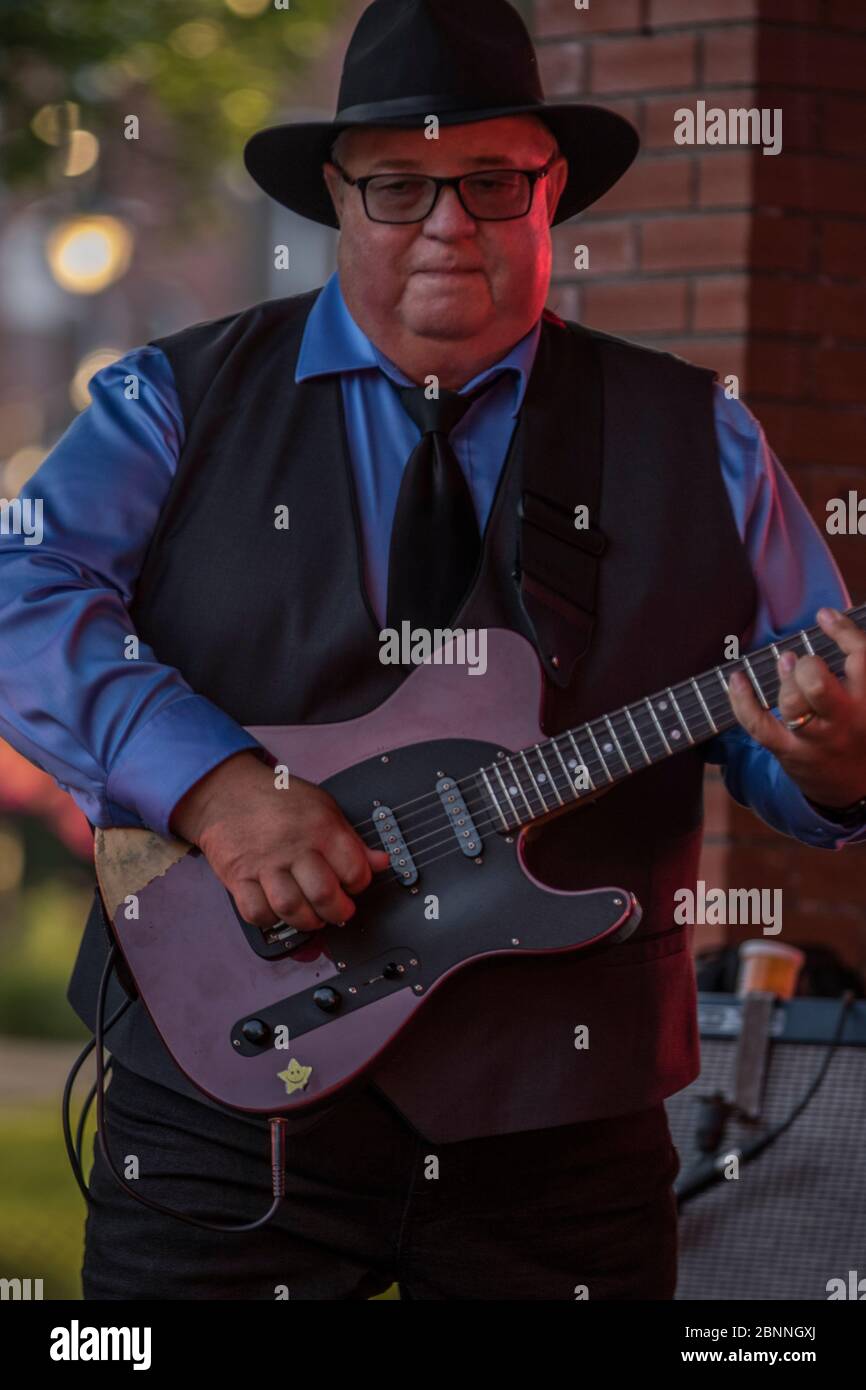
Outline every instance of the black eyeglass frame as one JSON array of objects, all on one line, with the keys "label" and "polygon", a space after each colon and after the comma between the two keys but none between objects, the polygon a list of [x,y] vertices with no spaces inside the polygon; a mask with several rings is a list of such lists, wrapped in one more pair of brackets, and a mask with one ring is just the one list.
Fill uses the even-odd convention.
[{"label": "black eyeglass frame", "polygon": [[[453,187],[462,206],[469,216],[482,221],[496,221],[515,220],[528,215],[532,207],[536,184],[547,175],[561,154],[557,149],[545,164],[537,169],[498,168],[474,170],[459,176],[442,177],[397,170],[353,178],[331,154],[330,160],[345,182],[358,188],[361,193],[365,213],[369,220],[386,225],[415,225],[426,220],[434,211],[443,187]],[[367,187],[373,179],[393,177],[403,173],[408,178],[424,179],[436,185],[433,201],[427,212],[422,217],[397,221],[372,217],[367,206]],[[504,217],[480,217],[467,207],[460,184],[465,179],[493,173],[519,173],[529,178],[529,199],[525,212]]]}]

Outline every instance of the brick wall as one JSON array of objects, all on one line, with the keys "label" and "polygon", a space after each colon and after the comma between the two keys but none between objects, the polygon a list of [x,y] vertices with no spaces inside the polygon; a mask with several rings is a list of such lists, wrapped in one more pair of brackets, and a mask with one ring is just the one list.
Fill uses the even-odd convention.
[{"label": "brick wall", "polygon": [[[866,8],[862,0],[590,0],[589,10],[577,11],[572,0],[535,0],[530,17],[548,97],[595,100],[623,112],[641,132],[642,151],[635,166],[584,218],[557,228],[552,308],[588,324],[663,348],[740,378],[742,398],[760,418],[777,453],[822,529],[829,497],[866,493]],[[714,772],[707,784],[707,838],[701,874],[712,885],[784,888],[784,940],[834,945],[850,962],[866,968],[866,847],[831,855],[782,838],[731,801]],[[747,147],[676,145],[674,112],[704,99],[709,107],[769,107],[783,110],[783,148],[775,157]],[[866,599],[866,536],[828,538],[855,602]],[[590,246],[590,270],[573,270],[573,247],[580,242]],[[719,929],[703,928],[699,947],[718,939]],[[755,934],[753,929],[731,929],[730,940]]]}]

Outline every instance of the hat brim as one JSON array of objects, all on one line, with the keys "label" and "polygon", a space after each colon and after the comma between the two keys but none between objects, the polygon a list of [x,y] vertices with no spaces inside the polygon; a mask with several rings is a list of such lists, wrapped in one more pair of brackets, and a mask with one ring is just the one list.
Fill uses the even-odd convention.
[{"label": "hat brim", "polygon": [[[568,179],[551,225],[568,220],[604,195],[630,167],[641,144],[636,130],[625,118],[606,108],[585,104],[519,105],[479,111],[461,111],[442,113],[440,125],[471,123],[508,115],[533,114],[550,127],[569,166]],[[362,121],[299,122],[268,127],[254,134],[246,143],[243,154],[245,167],[258,186],[277,202],[301,216],[334,229],[339,225],[322,173],[322,165],[329,159],[331,147],[339,132],[357,125],[412,128],[424,127],[425,116],[381,118]]]}]

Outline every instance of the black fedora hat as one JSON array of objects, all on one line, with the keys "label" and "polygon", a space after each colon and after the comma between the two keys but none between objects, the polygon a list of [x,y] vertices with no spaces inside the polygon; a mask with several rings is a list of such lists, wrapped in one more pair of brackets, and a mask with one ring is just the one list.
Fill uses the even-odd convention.
[{"label": "black fedora hat", "polygon": [[549,127],[569,165],[569,176],[553,221],[562,223],[602,196],[630,166],[640,145],[637,133],[626,119],[602,107],[580,103],[546,103],[533,44],[520,15],[507,0],[376,0],[362,13],[346,51],[335,120],[281,124],[258,131],[245,143],[245,167],[259,186],[278,203],[311,220],[332,227],[339,226],[321,170],[340,131],[356,126],[422,127],[429,116],[436,115],[441,125],[462,124],[516,114],[535,114]]}]

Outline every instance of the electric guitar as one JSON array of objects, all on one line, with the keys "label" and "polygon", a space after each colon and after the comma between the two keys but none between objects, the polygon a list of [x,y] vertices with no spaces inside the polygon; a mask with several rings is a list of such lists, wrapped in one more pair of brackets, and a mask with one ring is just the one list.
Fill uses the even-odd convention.
[{"label": "electric guitar", "polygon": [[[246,922],[197,847],[141,829],[112,828],[96,832],[95,861],[102,904],[130,976],[166,1047],[188,1078],[209,1097],[240,1110],[276,1115],[313,1109],[365,1074],[450,974],[487,957],[571,952],[628,938],[640,923],[641,907],[625,885],[564,893],[534,878],[523,856],[529,828],[592,800],[640,770],[735,725],[725,677],[743,669],[764,707],[772,708],[778,695],[777,658],[784,651],[819,654],[839,676],[845,655],[815,626],[556,736],[545,738],[536,719],[542,697],[542,672],[531,644],[512,630],[488,629],[486,673],[478,678],[448,661],[452,643],[416,669],[380,707],[352,721],[296,726],[247,726],[288,772],[325,787],[367,845],[388,850],[391,865],[356,899],[357,911],[348,922],[305,933],[283,922],[264,930]],[[866,627],[866,604],[847,614]]]}]

